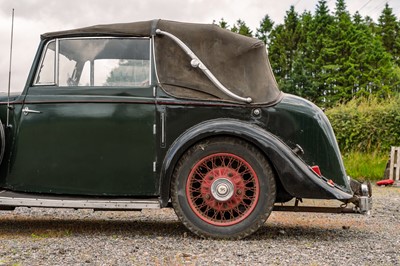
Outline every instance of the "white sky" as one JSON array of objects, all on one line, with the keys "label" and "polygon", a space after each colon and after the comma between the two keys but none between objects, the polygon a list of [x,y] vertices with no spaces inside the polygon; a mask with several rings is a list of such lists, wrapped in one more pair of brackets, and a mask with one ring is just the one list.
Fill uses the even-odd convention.
[{"label": "white sky", "polygon": [[[297,12],[302,13],[305,9],[314,12],[318,0],[167,0],[69,0],[65,1],[57,0],[0,0],[0,91],[7,91],[8,77],[11,25],[11,9],[15,8],[13,57],[12,68],[11,91],[15,92],[22,91],[40,39],[40,34],[46,32],[70,29],[98,24],[149,20],[158,18],[189,22],[210,23],[214,20],[218,21],[223,17],[231,26],[238,19],[242,19],[255,32],[262,18],[267,14],[277,23],[282,23],[285,15],[290,6],[294,5]],[[387,1],[398,18],[400,14],[400,0],[347,0],[347,8],[353,15],[358,9],[362,16],[370,15],[376,22]],[[327,0],[331,13],[334,9],[335,0]]]}]

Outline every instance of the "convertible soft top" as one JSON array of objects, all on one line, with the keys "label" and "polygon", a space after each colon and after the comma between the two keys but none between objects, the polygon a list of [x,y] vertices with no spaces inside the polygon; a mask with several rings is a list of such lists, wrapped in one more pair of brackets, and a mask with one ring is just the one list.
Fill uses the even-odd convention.
[{"label": "convertible soft top", "polygon": [[279,100],[281,96],[270,65],[265,47],[263,42],[254,38],[246,37],[221,28],[212,24],[203,24],[187,23],[163,20],[153,20],[140,22],[99,25],[71,30],[47,33],[40,36],[45,40],[54,38],[71,37],[94,36],[155,37],[155,55],[157,72],[160,84],[166,92],[178,98],[191,99],[222,100],[242,103],[219,90],[199,68],[192,68],[191,59],[185,51],[173,40],[168,36],[156,34],[157,29],[174,35],[186,44],[222,84],[233,93],[241,97],[248,97],[252,99],[251,104],[264,104],[273,103]]}]

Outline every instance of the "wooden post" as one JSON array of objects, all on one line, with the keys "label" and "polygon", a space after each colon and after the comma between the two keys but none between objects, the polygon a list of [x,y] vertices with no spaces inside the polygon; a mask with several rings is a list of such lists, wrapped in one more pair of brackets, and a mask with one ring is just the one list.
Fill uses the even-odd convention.
[{"label": "wooden post", "polygon": [[391,147],[390,161],[389,172],[389,179],[396,181],[400,181],[400,147]]}]

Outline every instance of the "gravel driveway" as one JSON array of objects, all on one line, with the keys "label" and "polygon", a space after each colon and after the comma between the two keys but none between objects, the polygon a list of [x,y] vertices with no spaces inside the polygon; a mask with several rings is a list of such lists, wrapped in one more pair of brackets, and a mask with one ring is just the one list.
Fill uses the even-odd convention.
[{"label": "gravel driveway", "polygon": [[263,227],[253,235],[241,241],[221,241],[200,239],[189,233],[178,220],[172,209],[168,209],[137,212],[94,212],[90,210],[66,210],[62,209],[18,208],[13,212],[0,211],[0,265],[159,265],[347,265],[400,265],[400,188],[381,188],[375,187],[373,192],[374,204],[372,215],[368,216],[350,214],[323,214],[274,212]]}]

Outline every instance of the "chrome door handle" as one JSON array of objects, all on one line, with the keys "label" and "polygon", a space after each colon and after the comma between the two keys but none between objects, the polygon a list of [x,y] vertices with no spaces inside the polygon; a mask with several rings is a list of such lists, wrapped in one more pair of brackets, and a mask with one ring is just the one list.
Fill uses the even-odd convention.
[{"label": "chrome door handle", "polygon": [[27,107],[26,107],[22,109],[22,111],[24,115],[28,115],[30,113],[34,113],[38,114],[42,112],[41,111],[33,110],[32,110]]}]

